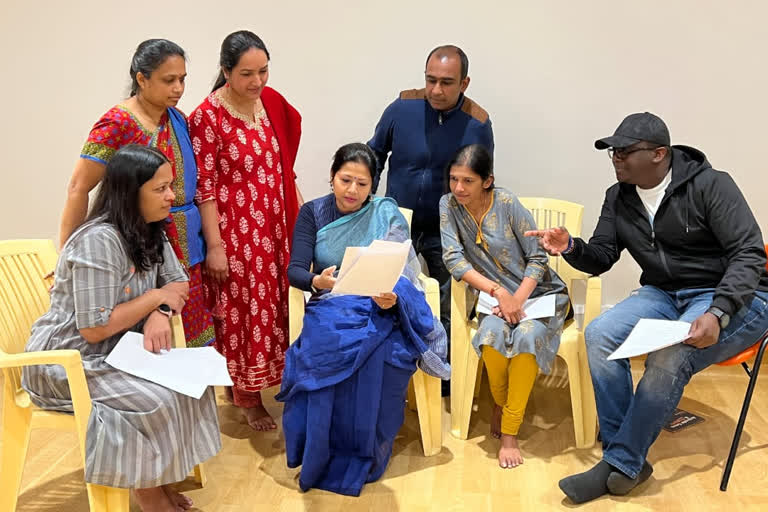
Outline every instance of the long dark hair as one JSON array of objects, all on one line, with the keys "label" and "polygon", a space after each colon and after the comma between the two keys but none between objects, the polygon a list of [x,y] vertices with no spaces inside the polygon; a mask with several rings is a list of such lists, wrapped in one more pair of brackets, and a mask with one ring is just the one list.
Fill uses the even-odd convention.
[{"label": "long dark hair", "polygon": [[[456,165],[468,167],[484,181],[493,175],[493,157],[486,147],[480,144],[471,144],[462,147],[455,153],[445,169],[444,179],[445,187],[445,192],[450,192],[450,171],[452,167]],[[493,181],[488,189],[489,191],[495,187]]]},{"label": "long dark hair", "polygon": [[260,37],[252,32],[246,30],[242,30],[229,34],[222,43],[220,53],[220,71],[212,89],[212,93],[226,84],[225,70],[230,73],[234,67],[236,67],[242,55],[249,50],[253,48],[264,51],[268,60],[271,58],[265,44]]},{"label": "long dark hair", "polygon": [[130,96],[135,96],[139,90],[139,85],[137,79],[137,75],[140,71],[144,77],[149,78],[154,71],[170,57],[176,55],[186,59],[185,52],[180,46],[175,43],[165,39],[149,39],[139,44],[132,58],[129,72],[131,79],[131,85]]},{"label": "long dark hair", "polygon": [[367,144],[361,143],[350,143],[342,146],[335,152],[331,168],[332,178],[344,164],[348,162],[354,162],[359,163],[367,167],[372,179],[373,179],[377,168],[377,158],[374,152]]},{"label": "long dark hair", "polygon": [[160,166],[169,162],[163,153],[153,148],[135,144],[128,144],[117,151],[107,164],[105,174],[87,220],[102,218],[115,227],[122,237],[135,269],[144,271],[149,270],[153,265],[163,263],[164,221],[147,223],[140,213],[139,200],[139,188],[153,177]]}]

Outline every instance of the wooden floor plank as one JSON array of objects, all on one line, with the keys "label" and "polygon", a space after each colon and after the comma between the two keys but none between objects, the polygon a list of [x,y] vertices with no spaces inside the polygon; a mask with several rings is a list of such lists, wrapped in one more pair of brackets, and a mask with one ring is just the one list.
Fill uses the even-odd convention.
[{"label": "wooden floor plank", "polygon": [[[560,367],[554,376],[538,378],[520,435],[525,464],[515,470],[501,470],[495,462],[496,441],[487,436],[492,402],[484,390],[471,420],[469,440],[460,441],[445,433],[442,453],[426,459],[421,452],[417,415],[406,410],[406,422],[394,445],[394,456],[382,480],[366,486],[358,499],[320,491],[300,492],[297,485],[298,471],[285,466],[284,439],[280,430],[264,434],[252,432],[240,418],[238,411],[218,396],[223,442],[222,452],[207,463],[208,485],[201,489],[190,478],[178,486],[196,502],[195,509],[213,512],[268,510],[283,512],[352,512],[362,510],[424,512],[532,510],[571,508],[556,485],[559,478],[587,469],[600,458],[599,446],[589,450],[575,449],[567,383]],[[655,468],[654,476],[640,490],[626,497],[605,497],[580,508],[590,511],[639,510],[719,510],[730,507],[746,510],[768,510],[768,373],[758,384],[728,492],[719,492],[719,482],[747,382],[742,369],[713,367],[698,375],[687,389],[680,407],[704,417],[705,422],[674,434],[663,432],[648,456]],[[75,435],[44,430],[34,431],[24,473],[17,511],[81,512],[88,509]],[[449,430],[448,405],[444,402],[443,431]],[[280,406],[270,398],[265,401],[269,410],[278,414]],[[643,363],[633,362],[636,378]]]}]

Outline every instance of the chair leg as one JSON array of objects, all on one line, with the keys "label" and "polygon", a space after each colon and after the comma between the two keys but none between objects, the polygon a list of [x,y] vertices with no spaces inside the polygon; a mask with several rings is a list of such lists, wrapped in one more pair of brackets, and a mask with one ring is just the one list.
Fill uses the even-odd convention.
[{"label": "chair leg", "polygon": [[595,445],[598,420],[597,415],[596,401],[594,393],[594,389],[585,346],[583,340],[580,343],[578,353],[580,370],[582,415],[583,425],[583,429],[582,448],[589,448]]},{"label": "chair leg", "polygon": [[414,384],[415,374],[409,382],[407,393],[407,405],[409,410],[413,411],[417,411],[415,388]]},{"label": "chair leg", "polygon": [[451,364],[452,368],[451,381],[451,434],[460,439],[467,439],[474,394],[474,385],[476,381],[479,359],[471,344],[468,329],[456,327],[452,323],[451,349]]},{"label": "chair leg", "polygon": [[31,410],[20,407],[15,403],[14,392],[11,388],[11,379],[5,376],[3,394],[2,425],[0,432],[2,433],[2,449],[0,453],[0,469],[2,476],[0,480],[0,511],[15,511],[30,435]]},{"label": "chair leg", "polygon": [[93,484],[86,484],[89,500],[90,512],[129,512],[130,493],[128,489],[107,487]]},{"label": "chair leg", "polygon": [[739,418],[734,435],[726,464],[723,473],[720,486],[720,490],[724,492],[727,488],[730,476],[735,459],[744,425],[751,401],[753,393],[757,380],[766,346],[768,346],[768,335],[763,340],[755,360]]},{"label": "chair leg", "polygon": [[474,399],[478,399],[481,391],[481,387],[483,374],[483,366],[482,361],[479,361],[478,366],[476,380],[474,386]]},{"label": "chair leg", "polygon": [[194,467],[194,480],[199,483],[201,487],[205,487],[207,481],[207,477],[204,469],[203,462]]},{"label": "chair leg", "polygon": [[418,369],[412,379],[423,447],[425,456],[437,455],[442,449],[442,424],[441,411],[442,407],[441,382],[439,378],[430,376]]},{"label": "chair leg", "polygon": [[584,421],[583,414],[581,370],[577,351],[575,346],[571,343],[569,347],[561,344],[558,354],[566,364],[567,370],[572,411],[572,415],[575,439],[576,448],[584,448]]}]

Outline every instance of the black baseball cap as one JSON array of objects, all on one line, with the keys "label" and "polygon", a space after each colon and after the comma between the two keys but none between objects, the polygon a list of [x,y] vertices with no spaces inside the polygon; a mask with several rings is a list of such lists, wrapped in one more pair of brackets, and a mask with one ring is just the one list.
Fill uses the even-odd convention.
[{"label": "black baseball cap", "polygon": [[631,114],[624,119],[615,131],[613,136],[606,137],[595,141],[594,145],[596,149],[601,150],[612,147],[617,148],[624,148],[642,141],[654,143],[663,146],[670,146],[670,137],[668,129],[663,120],[657,116],[648,112]]}]

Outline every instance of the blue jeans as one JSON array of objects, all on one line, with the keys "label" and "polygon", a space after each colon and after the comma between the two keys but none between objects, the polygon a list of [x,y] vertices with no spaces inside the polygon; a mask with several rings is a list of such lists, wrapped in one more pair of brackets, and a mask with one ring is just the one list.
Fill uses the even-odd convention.
[{"label": "blue jeans", "polygon": [[679,403],[684,388],[694,374],[713,364],[728,359],[757,342],[762,334],[768,329],[768,293],[757,291],[752,300],[733,315],[729,325],[721,332],[717,343],[702,350],[686,344],[679,344],[648,354],[643,375],[634,392],[629,360],[606,360],[607,356],[623,343],[637,322],[643,318],[677,320],[692,322],[710,307],[715,289],[688,289],[675,292],[667,292],[652,286],[643,286],[618,304],[598,317],[587,326],[585,333],[588,357],[596,399],[603,446],[603,459],[630,477],[635,478],[641,469],[651,445],[657,438],[662,428]]}]

